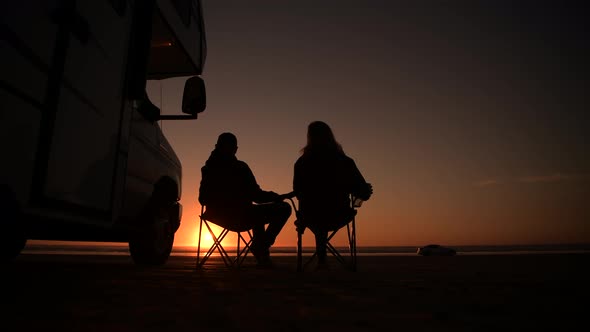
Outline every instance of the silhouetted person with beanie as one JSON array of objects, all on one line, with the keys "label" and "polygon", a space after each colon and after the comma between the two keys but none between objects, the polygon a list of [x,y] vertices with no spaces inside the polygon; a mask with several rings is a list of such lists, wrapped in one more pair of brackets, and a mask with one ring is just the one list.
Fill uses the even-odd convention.
[{"label": "silhouetted person with beanie", "polygon": [[218,138],[215,148],[201,170],[202,176],[199,191],[199,202],[206,207],[205,218],[219,225],[232,231],[246,231],[252,228],[253,234],[251,249],[260,266],[268,266],[272,264],[270,260],[270,248],[291,214],[291,206],[287,202],[279,201],[280,196],[272,191],[265,191],[261,189],[248,165],[235,157],[238,148],[236,136],[231,133],[222,133]]}]

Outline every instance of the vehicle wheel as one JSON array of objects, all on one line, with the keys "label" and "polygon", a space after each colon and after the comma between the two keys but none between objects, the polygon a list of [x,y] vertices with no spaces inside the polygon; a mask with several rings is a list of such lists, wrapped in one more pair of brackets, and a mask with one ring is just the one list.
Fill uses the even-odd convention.
[{"label": "vehicle wheel", "polygon": [[25,247],[27,240],[25,232],[22,226],[18,204],[11,191],[4,186],[0,186],[0,211],[2,211],[2,215],[0,221],[0,261],[3,262],[11,261],[17,257]]},{"label": "vehicle wheel", "polygon": [[165,264],[169,257],[174,243],[174,235],[179,226],[180,218],[180,205],[176,202],[177,193],[168,182],[163,183],[161,181],[156,187],[145,209],[139,218],[139,222],[135,230],[131,235],[129,242],[129,248],[131,257],[136,264],[147,265],[161,265]]},{"label": "vehicle wheel", "polygon": [[161,265],[165,264],[169,257],[174,243],[174,236],[176,229],[174,226],[174,213],[167,208],[166,215],[162,216],[152,216],[148,224],[135,232],[129,242],[130,255],[135,263],[143,265]]},{"label": "vehicle wheel", "polygon": [[27,239],[23,230],[15,223],[12,225],[2,225],[2,234],[0,237],[0,261],[7,262],[12,260],[19,256],[21,252],[24,248],[26,244]]},{"label": "vehicle wheel", "polygon": [[174,233],[170,232],[167,223],[163,222],[155,222],[146,229],[135,235],[133,237],[129,242],[129,248],[131,257],[136,264],[145,265],[161,265],[165,264],[170,255],[174,240]]}]

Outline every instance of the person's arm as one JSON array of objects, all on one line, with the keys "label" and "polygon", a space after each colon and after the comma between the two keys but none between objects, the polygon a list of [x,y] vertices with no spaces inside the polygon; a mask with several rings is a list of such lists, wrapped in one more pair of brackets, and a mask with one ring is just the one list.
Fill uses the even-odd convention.
[{"label": "person's arm", "polygon": [[198,200],[201,205],[207,205],[207,202],[209,202],[209,195],[210,191],[209,178],[207,172],[205,168],[201,168],[201,175],[202,173],[199,189],[199,195]]},{"label": "person's arm", "polygon": [[278,199],[280,195],[275,192],[262,190],[257,182],[255,177],[253,173],[249,167],[245,162],[244,165],[244,175],[246,183],[246,187],[248,188],[249,194],[253,202],[258,203],[266,203],[274,201]]},{"label": "person's arm", "polygon": [[367,182],[356,165],[353,159],[349,159],[350,164],[351,176],[351,193],[355,196],[365,201],[369,199],[372,195],[373,191],[371,184]]}]

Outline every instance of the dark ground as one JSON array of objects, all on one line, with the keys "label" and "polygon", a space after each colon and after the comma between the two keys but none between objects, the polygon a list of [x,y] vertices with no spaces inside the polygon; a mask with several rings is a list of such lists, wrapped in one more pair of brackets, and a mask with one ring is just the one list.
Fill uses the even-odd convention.
[{"label": "dark ground", "polygon": [[210,261],[202,271],[194,271],[194,257],[172,257],[163,267],[145,267],[134,265],[128,256],[48,255],[23,254],[12,263],[3,267],[1,289],[3,331],[308,331],[312,330],[351,331],[588,331],[589,254],[473,255],[446,257],[396,256],[359,256],[359,272],[350,272],[333,263],[328,271],[295,273],[295,257],[275,257],[276,268],[271,270],[259,269],[249,262],[240,270],[227,270],[219,260]]}]

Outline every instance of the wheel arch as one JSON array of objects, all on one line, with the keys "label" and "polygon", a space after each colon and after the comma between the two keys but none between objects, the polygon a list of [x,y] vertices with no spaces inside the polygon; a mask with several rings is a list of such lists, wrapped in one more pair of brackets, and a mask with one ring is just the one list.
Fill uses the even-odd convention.
[{"label": "wheel arch", "polygon": [[180,199],[180,188],[179,181],[177,181],[168,175],[164,175],[159,178],[154,184],[153,196],[164,200],[170,202],[178,202]]}]

